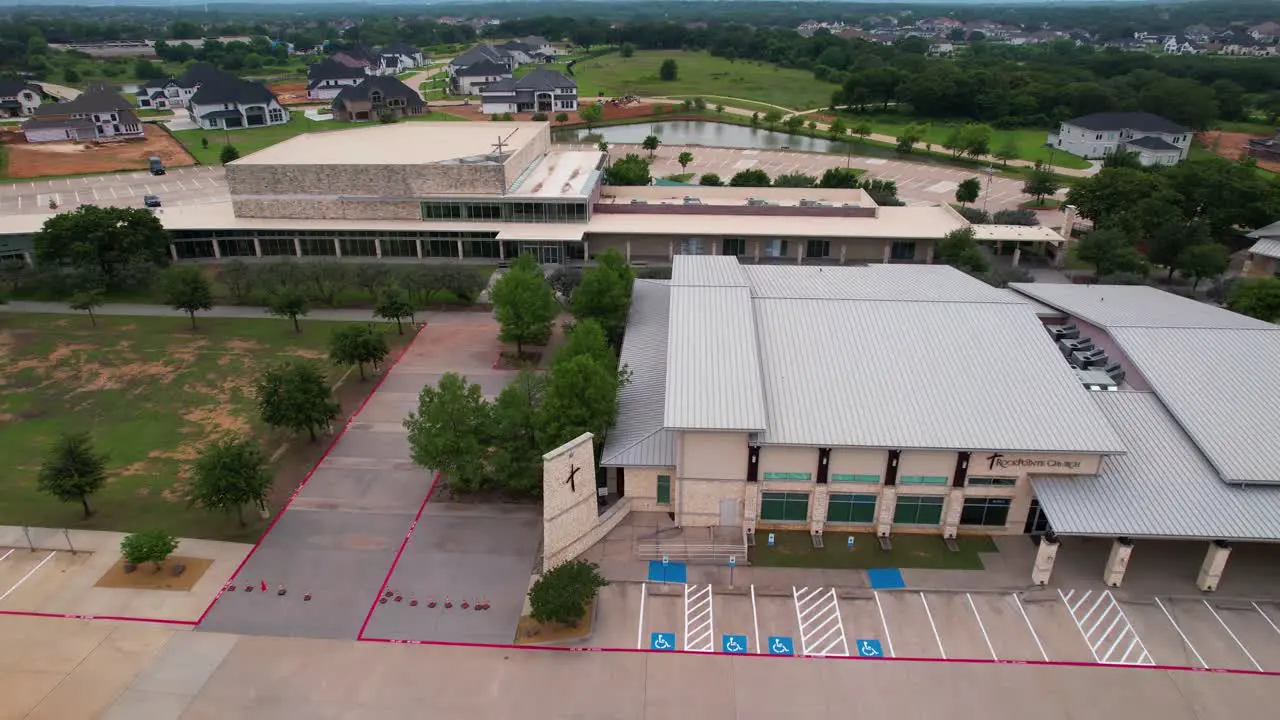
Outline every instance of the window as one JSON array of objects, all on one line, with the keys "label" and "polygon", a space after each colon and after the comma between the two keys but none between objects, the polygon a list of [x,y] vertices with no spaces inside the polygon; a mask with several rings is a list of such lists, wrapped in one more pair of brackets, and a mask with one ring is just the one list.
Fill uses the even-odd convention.
[{"label": "window", "polygon": [[460,219],[462,216],[462,205],[455,203],[438,203],[424,202],[422,205],[422,216],[424,220],[447,220]]},{"label": "window", "polygon": [[657,504],[662,505],[671,505],[671,478],[667,475],[657,475]]},{"label": "window", "polygon": [[458,246],[456,240],[434,239],[430,239],[423,242],[424,257],[458,257]]},{"label": "window", "polygon": [[898,496],[894,517],[894,524],[929,525],[939,525],[941,521],[944,500],[940,497],[934,497]]},{"label": "window", "polygon": [[764,521],[803,522],[808,520],[808,511],[809,493],[764,492],[762,496],[760,511],[760,519]]},{"label": "window", "polygon": [[896,241],[892,243],[890,255],[890,260],[914,260],[916,253],[916,243],[911,241]]},{"label": "window", "polygon": [[944,476],[903,476],[899,478],[899,484],[912,485],[946,485],[948,482],[948,478]]},{"label": "window", "polygon": [[370,95],[370,100],[372,104],[379,104],[383,101],[383,96],[381,92],[374,90]]},{"label": "window", "polygon": [[679,255],[700,255],[705,253],[704,246],[702,238],[683,238],[680,243]]},{"label": "window", "polygon": [[383,257],[417,257],[417,244],[415,239],[405,238],[385,238],[381,240]]},{"label": "window", "polygon": [[331,256],[336,254],[336,246],[334,240],[327,238],[300,238],[299,241],[303,256]]},{"label": "window", "polygon": [[1007,523],[1011,500],[1007,498],[967,498],[964,502],[960,518],[960,525],[981,526],[993,526],[1004,527]]},{"label": "window", "polygon": [[981,486],[986,487],[1015,487],[1017,482],[1016,478],[973,477],[968,477],[966,483],[968,486],[975,487]]},{"label": "window", "polygon": [[478,219],[499,220],[503,218],[502,205],[495,203],[476,203],[467,205],[467,217],[471,219]]},{"label": "window", "polygon": [[296,256],[297,252],[295,244],[292,238],[261,237],[259,241],[263,256]]},{"label": "window", "polygon": [[810,481],[812,476],[811,473],[797,472],[764,472],[764,480],[779,480],[802,481]]},{"label": "window", "polygon": [[726,238],[722,240],[722,254],[730,256],[742,256],[746,254],[746,249],[745,240],[741,238]]},{"label": "window", "polygon": [[277,108],[271,108],[269,112],[269,121],[272,123],[283,123],[285,120],[284,110]]},{"label": "window", "polygon": [[833,482],[846,482],[855,483],[876,484],[880,484],[880,476],[871,474],[832,474],[829,479]]},{"label": "window", "polygon": [[768,257],[786,257],[788,253],[788,241],[779,239],[764,241],[764,255]]},{"label": "window", "polygon": [[372,257],[377,255],[377,250],[373,239],[363,238],[344,238],[340,240],[341,251],[343,256],[359,256]]},{"label": "window", "polygon": [[878,496],[873,494],[832,494],[829,498],[827,517],[827,522],[846,523],[871,523],[875,521],[875,514]]},{"label": "window", "polygon": [[806,243],[806,249],[805,253],[806,257],[817,258],[825,258],[830,256],[830,242],[826,240],[808,240]]},{"label": "window", "polygon": [[1096,140],[1102,140],[1103,136],[1103,134],[1101,133],[1097,133],[1095,139]]}]

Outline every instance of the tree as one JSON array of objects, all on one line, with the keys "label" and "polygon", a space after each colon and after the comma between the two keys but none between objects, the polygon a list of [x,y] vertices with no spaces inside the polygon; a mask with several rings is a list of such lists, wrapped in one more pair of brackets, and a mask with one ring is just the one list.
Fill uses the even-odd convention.
[{"label": "tree", "polygon": [[91,325],[96,328],[96,319],[94,313],[94,308],[101,307],[104,303],[104,293],[102,289],[98,288],[88,288],[74,293],[69,300],[69,306],[74,310],[88,311],[87,312],[91,320]]},{"label": "tree", "polygon": [[974,158],[987,154],[990,150],[990,140],[993,133],[992,128],[988,125],[976,123],[968,123],[960,130],[958,150]]},{"label": "tree", "polygon": [[244,304],[249,297],[253,288],[254,270],[244,260],[234,259],[221,264],[218,271],[218,280],[225,286],[235,304]]},{"label": "tree", "polygon": [[818,178],[815,176],[802,173],[790,173],[777,176],[773,182],[773,187],[810,188],[816,186]]},{"label": "tree", "polygon": [[490,293],[490,298],[494,308],[494,314],[500,325],[499,341],[516,343],[517,358],[523,357],[523,345],[528,344],[543,345],[550,337],[551,329],[559,309],[552,288],[547,283],[541,269],[531,256],[524,255],[511,264],[510,268],[494,284]]},{"label": "tree", "polygon": [[635,50],[634,44],[627,42],[625,42],[620,46],[619,53],[622,58],[630,58],[634,56]]},{"label": "tree", "polygon": [[412,323],[415,313],[415,308],[405,292],[396,282],[392,281],[382,287],[378,293],[374,311],[375,316],[388,320],[395,320],[398,334],[403,336],[402,319],[409,318]]},{"label": "tree", "polygon": [[1154,231],[1146,235],[1146,256],[1152,263],[1167,267],[1168,277],[1171,281],[1176,270],[1183,269],[1182,262],[1185,252],[1193,247],[1211,243],[1207,223],[1201,220],[1185,221],[1175,208],[1165,210],[1167,219],[1156,226]]},{"label": "tree", "polygon": [[207,510],[226,512],[235,511],[240,527],[246,526],[243,510],[244,505],[252,503],[260,509],[265,509],[272,481],[264,455],[256,442],[247,438],[227,438],[205,445],[194,466],[189,501]]},{"label": "tree", "polygon": [[537,580],[528,591],[532,619],[540,623],[556,623],[564,625],[575,626],[584,618],[588,605],[597,597],[599,590],[609,584],[599,572],[598,566],[586,560],[570,560],[554,567]]},{"label": "tree", "polygon": [[828,125],[828,135],[833,139],[837,139],[842,137],[846,134],[847,130],[846,126],[840,118],[837,118]]},{"label": "tree", "polygon": [[225,144],[220,151],[220,163],[225,165],[239,159],[240,155],[239,151],[233,144]]},{"label": "tree", "polygon": [[634,272],[620,253],[612,248],[596,258],[598,264],[583,271],[582,281],[573,292],[570,308],[580,325],[585,322],[597,322],[611,345],[620,349],[625,330],[634,278]]},{"label": "tree", "polygon": [[328,426],[339,414],[340,406],[332,397],[331,389],[323,373],[311,362],[298,360],[269,367],[255,382],[254,395],[261,419],[270,426],[295,431],[308,430],[311,441],[315,442],[317,428]]},{"label": "tree", "polygon": [[586,124],[587,128],[591,128],[593,123],[602,119],[603,115],[603,106],[598,103],[590,103],[579,106],[578,113],[581,120]]},{"label": "tree", "polygon": [[849,189],[860,187],[858,179],[860,173],[856,170],[849,168],[845,168],[833,167],[826,170],[819,180],[818,187],[836,189],[840,188]]},{"label": "tree", "polygon": [[771,109],[766,112],[762,118],[764,122],[771,130],[775,128],[777,124],[783,119],[783,113],[777,109]]},{"label": "tree", "polygon": [[649,160],[633,153],[628,153],[625,157],[615,160],[605,171],[604,179],[607,184],[615,186],[648,186],[652,181],[650,170],[651,165]]},{"label": "tree", "polygon": [[952,155],[957,155],[965,149],[962,127],[958,126],[952,126],[949,130],[942,144],[943,147],[951,151]]},{"label": "tree", "polygon": [[62,435],[48,451],[39,471],[37,482],[39,489],[63,502],[81,501],[86,519],[93,514],[88,501],[89,496],[97,492],[106,483],[106,455],[95,453],[89,433],[68,433]]},{"label": "tree", "polygon": [[682,151],[678,156],[677,161],[683,170],[687,170],[687,166],[694,161],[694,156],[692,152],[686,151]]},{"label": "tree", "polygon": [[765,171],[758,169],[750,169],[737,172],[729,181],[729,185],[733,187],[766,187],[770,186],[770,179],[768,175]]},{"label": "tree", "polygon": [[678,65],[676,60],[668,58],[663,60],[660,66],[659,73],[660,80],[669,82],[677,80],[678,75]]},{"label": "tree", "polygon": [[986,272],[989,268],[989,263],[976,244],[974,230],[970,227],[964,227],[947,233],[939,244],[937,251],[937,257],[940,262],[950,265],[966,272],[977,273]]},{"label": "tree", "polygon": [[1012,137],[1008,137],[995,151],[994,156],[1002,161],[1002,165],[1007,165],[1008,160],[1015,159],[1019,156],[1019,152],[1016,143]]},{"label": "tree", "polygon": [[960,182],[955,192],[955,198],[962,206],[977,200],[981,190],[981,182],[978,178],[974,177]]},{"label": "tree", "polygon": [[602,362],[595,356],[583,354],[571,355],[566,354],[557,356],[548,377],[541,410],[539,425],[543,432],[543,447],[556,447],[586,432],[592,432],[602,445],[617,415],[617,394],[621,381],[618,369]]},{"label": "tree", "polygon": [[84,205],[72,211],[60,213],[46,220],[34,238],[37,265],[68,266],[76,269],[100,271],[110,287],[118,285],[126,266],[134,262],[163,267],[169,261],[170,236],[154,213],[141,208],[103,207]]},{"label": "tree", "polygon": [[[718,104],[714,107],[717,114],[723,114],[725,111],[725,106],[722,104]],[[1277,103],[1277,107],[1280,107],[1280,103]]]},{"label": "tree", "polygon": [[1146,261],[1134,246],[1131,240],[1120,231],[1112,229],[1092,230],[1081,239],[1077,247],[1077,255],[1080,260],[1094,265],[1097,276],[1104,276],[1119,273],[1135,273],[1144,274],[1147,270]]},{"label": "tree", "polygon": [[750,123],[751,127],[758,127],[760,123],[760,112],[753,112],[750,118]]},{"label": "tree", "polygon": [[299,316],[306,316],[309,312],[309,301],[305,294],[295,287],[282,287],[269,296],[267,309],[269,313],[275,316],[289,319],[293,322],[296,332],[300,332]]},{"label": "tree", "polygon": [[195,315],[196,311],[212,309],[213,297],[211,283],[200,268],[191,266],[180,266],[167,269],[162,279],[161,289],[166,303],[175,309],[187,312],[191,320],[191,329],[196,330]]},{"label": "tree", "polygon": [[1061,183],[1051,171],[1037,167],[1031,171],[1023,185],[1022,192],[1035,197],[1037,205],[1042,205],[1045,196],[1054,194],[1062,187]]},{"label": "tree", "polygon": [[661,140],[655,135],[650,134],[646,136],[642,142],[641,147],[649,152],[649,158],[652,159],[656,151],[661,144]]},{"label": "tree", "polygon": [[715,173],[704,173],[699,179],[699,184],[703,186],[722,186],[724,185],[723,181],[719,175]]},{"label": "tree", "polygon": [[155,565],[154,571],[159,572],[164,561],[177,549],[179,542],[175,537],[163,531],[153,530],[130,534],[121,541],[121,554],[125,562],[136,567],[149,562]]},{"label": "tree", "polygon": [[1226,305],[1232,311],[1268,322],[1280,322],[1280,278],[1259,277],[1261,278],[1242,278],[1236,281],[1227,294]]},{"label": "tree", "polygon": [[784,126],[789,133],[794,134],[798,132],[804,125],[804,118],[798,114],[791,114],[783,122]]},{"label": "tree", "polygon": [[1228,270],[1230,258],[1228,250],[1224,245],[1214,243],[1193,246],[1185,249],[1181,254],[1178,260],[1179,269],[1185,274],[1190,276],[1193,280],[1192,290],[1195,291],[1202,280],[1215,278],[1220,276]]},{"label": "tree", "polygon": [[384,334],[372,324],[353,324],[334,330],[330,336],[329,349],[329,357],[336,365],[357,365],[361,382],[365,379],[364,364],[369,362],[376,368],[378,363],[385,359],[389,352]]},{"label": "tree", "polygon": [[607,155],[609,151],[609,144],[606,140],[602,140],[597,143],[597,149],[601,152]]},{"label": "tree", "polygon": [[479,384],[468,384],[462,375],[450,372],[442,376],[437,387],[426,386],[420,391],[417,411],[409,414],[404,421],[413,460],[419,466],[436,470],[444,476],[451,490],[458,492],[477,492],[484,483],[484,461],[490,444],[488,436],[489,410]]},{"label": "tree", "polygon": [[523,369],[511,383],[506,386],[490,406],[491,453],[489,459],[489,469],[492,480],[513,495],[540,498],[542,489],[542,461],[543,447],[539,444],[538,415],[544,384],[543,376]]}]

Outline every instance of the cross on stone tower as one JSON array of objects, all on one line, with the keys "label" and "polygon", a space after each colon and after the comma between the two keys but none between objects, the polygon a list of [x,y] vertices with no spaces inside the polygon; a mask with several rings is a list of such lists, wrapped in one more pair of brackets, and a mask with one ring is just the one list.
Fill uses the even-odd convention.
[{"label": "cross on stone tower", "polygon": [[565,482],[570,485],[571,493],[576,492],[575,477],[580,468],[579,466],[571,465],[571,470]]}]

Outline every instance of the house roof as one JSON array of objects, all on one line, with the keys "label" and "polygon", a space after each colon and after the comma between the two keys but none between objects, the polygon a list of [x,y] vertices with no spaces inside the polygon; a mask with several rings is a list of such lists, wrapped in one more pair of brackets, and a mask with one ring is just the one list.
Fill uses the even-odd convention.
[{"label": "house roof", "polygon": [[496,47],[507,50],[517,51],[525,53],[532,53],[538,48],[516,40],[511,40]]},{"label": "house roof", "polygon": [[384,55],[390,54],[410,56],[421,53],[421,49],[407,43],[399,42],[393,42],[380,49],[380,53]]},{"label": "house roof", "polygon": [[240,110],[220,109],[218,110],[211,111],[199,116],[203,119],[218,119],[237,118],[242,116]]},{"label": "house roof", "polygon": [[494,82],[488,84],[480,90],[481,96],[497,94],[513,95],[518,88],[518,81],[513,77],[506,77]]},{"label": "house roof", "polygon": [[460,77],[478,77],[482,76],[511,75],[511,71],[507,66],[488,60],[482,60],[458,69],[455,74]]},{"label": "house roof", "polygon": [[455,67],[466,67],[482,61],[501,63],[508,54],[503,51],[487,43],[478,45],[455,57],[451,64]]},{"label": "house roof", "polygon": [[559,88],[577,88],[577,82],[559,72],[544,68],[538,68],[517,80],[517,88],[528,90],[551,90]]},{"label": "house roof", "polygon": [[50,118],[32,117],[24,122],[22,126],[23,130],[30,130],[52,128],[63,128],[90,129],[94,125],[90,120],[81,118]]},{"label": "house roof", "polygon": [[1157,151],[1166,151],[1181,152],[1181,148],[1160,138],[1153,136],[1146,136],[1125,141],[1125,146],[1132,146]]},{"label": "house roof", "polygon": [[1234,313],[1227,310],[1143,285],[1084,285],[1045,283],[1015,283],[1010,286],[1018,292],[1064,311],[1091,324],[1108,329],[1128,327],[1243,329],[1276,329],[1275,325]]},{"label": "house roof", "polygon": [[1280,238],[1280,220],[1257,229],[1249,233],[1248,237],[1253,239]]},{"label": "house roof", "polygon": [[191,87],[204,82],[209,79],[218,77],[226,74],[211,64],[203,62],[197,62],[187,67],[181,76],[175,80],[180,85],[184,87]]},{"label": "house roof", "polygon": [[1234,540],[1272,540],[1280,538],[1280,487],[1235,487],[1222,482],[1203,455],[1153,393],[1113,392],[1090,394],[1126,446],[1127,455],[1107,457],[1098,476],[1032,476],[1032,483],[1037,497],[1051,518],[1055,532],[1074,535],[1182,537],[1207,537]]},{"label": "house roof", "polygon": [[197,105],[224,103],[265,103],[275,100],[275,95],[261,83],[244,80],[228,73],[219,72],[203,79],[198,89],[190,99],[191,103]]},{"label": "house roof", "polygon": [[419,94],[394,76],[370,76],[356,85],[344,87],[336,97],[333,104],[336,106],[349,101],[358,101],[369,100],[372,93],[377,90],[382,93],[384,100],[395,97],[405,98],[407,107],[412,108],[423,107],[425,103]]},{"label": "house roof", "polygon": [[41,94],[39,88],[26,81],[18,79],[4,78],[0,77],[0,97],[13,97],[26,90],[34,91],[37,95]]},{"label": "house roof", "polygon": [[327,80],[361,78],[366,75],[363,69],[338,62],[331,58],[326,58],[308,67],[308,80],[312,82]]},{"label": "house roof", "polygon": [[1107,131],[1130,130],[1174,134],[1187,133],[1189,129],[1159,116],[1144,112],[1105,112],[1082,116],[1066,121],[1067,124],[1098,131]]},{"label": "house roof", "polygon": [[97,113],[117,111],[124,120],[126,116],[136,122],[136,116],[132,111],[132,104],[118,93],[98,87],[92,87],[70,101],[42,104],[35,109],[34,116],[38,118],[84,113]]},{"label": "house roof", "polygon": [[663,426],[670,302],[670,287],[666,281],[638,279],[634,284],[627,323],[627,330],[619,360],[630,371],[630,380],[619,392],[618,420],[608,434],[601,458],[601,465],[621,467],[673,467],[675,463],[675,433]]},{"label": "house roof", "polygon": [[1280,259],[1280,238],[1275,239],[1260,239],[1248,250],[1253,254],[1271,258]]}]

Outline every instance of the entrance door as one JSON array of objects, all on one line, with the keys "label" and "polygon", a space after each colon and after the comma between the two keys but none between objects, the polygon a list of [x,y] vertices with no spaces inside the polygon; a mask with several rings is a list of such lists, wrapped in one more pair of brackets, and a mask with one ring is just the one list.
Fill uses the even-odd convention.
[{"label": "entrance door", "polygon": [[559,264],[561,261],[560,247],[553,245],[540,246],[538,255],[540,264]]},{"label": "entrance door", "polygon": [[740,501],[732,498],[720,500],[720,514],[719,525],[727,527],[737,527],[742,525],[742,513],[740,509]]},{"label": "entrance door", "polygon": [[1037,499],[1033,499],[1030,505],[1024,526],[1024,533],[1036,537],[1042,536],[1051,530],[1049,519]]}]

